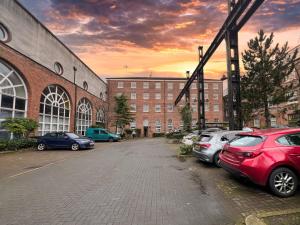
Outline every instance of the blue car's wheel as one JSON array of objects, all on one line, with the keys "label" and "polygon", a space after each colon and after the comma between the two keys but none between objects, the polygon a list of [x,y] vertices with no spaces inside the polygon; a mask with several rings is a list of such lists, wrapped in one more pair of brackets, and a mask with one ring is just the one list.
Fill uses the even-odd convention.
[{"label": "blue car's wheel", "polygon": [[37,150],[42,151],[46,149],[46,145],[44,143],[40,143],[39,145],[38,143]]},{"label": "blue car's wheel", "polygon": [[71,147],[72,150],[75,151],[79,150],[80,147],[79,144],[75,143],[73,143]]}]

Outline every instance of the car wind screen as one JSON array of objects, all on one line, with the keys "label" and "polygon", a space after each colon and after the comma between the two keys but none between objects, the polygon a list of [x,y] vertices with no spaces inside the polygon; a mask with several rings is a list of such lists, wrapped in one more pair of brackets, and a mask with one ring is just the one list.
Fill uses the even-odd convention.
[{"label": "car wind screen", "polygon": [[208,135],[201,135],[199,141],[202,142],[209,142],[212,138],[212,136]]},{"label": "car wind screen", "polygon": [[263,141],[263,138],[258,136],[240,136],[239,138],[235,139],[232,141],[230,143],[231,146],[242,147],[242,146],[246,147],[251,146],[255,146],[259,144]]}]

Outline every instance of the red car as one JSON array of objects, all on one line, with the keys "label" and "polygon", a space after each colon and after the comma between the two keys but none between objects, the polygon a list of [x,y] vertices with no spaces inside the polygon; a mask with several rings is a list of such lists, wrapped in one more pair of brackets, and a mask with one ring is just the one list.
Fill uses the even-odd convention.
[{"label": "red car", "polygon": [[265,186],[269,186],[272,192],[276,195],[282,197],[288,197],[293,195],[297,191],[300,172],[300,128],[294,129],[289,128],[287,129],[272,129],[260,130],[250,133],[243,133],[229,143],[225,145],[220,155],[220,165],[226,170],[237,175],[248,178],[255,183]]}]

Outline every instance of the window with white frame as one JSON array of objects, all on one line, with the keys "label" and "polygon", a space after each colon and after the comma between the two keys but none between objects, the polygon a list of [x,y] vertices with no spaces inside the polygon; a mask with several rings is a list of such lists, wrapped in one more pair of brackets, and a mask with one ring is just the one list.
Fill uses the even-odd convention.
[{"label": "window with white frame", "polygon": [[168,119],[167,124],[168,131],[174,130],[173,129],[173,123],[172,119]]},{"label": "window with white frame", "polygon": [[197,100],[197,94],[192,94],[191,96],[191,100],[194,102],[198,101]]},{"label": "window with white frame", "polygon": [[156,90],[157,89],[161,89],[161,82],[156,82],[155,85]]},{"label": "window with white frame", "polygon": [[132,121],[131,123],[130,121],[130,128],[132,129],[136,129],[136,121]]},{"label": "window with white frame", "polygon": [[218,90],[219,88],[219,84],[217,83],[213,83],[213,88],[214,90]]},{"label": "window with white frame", "polygon": [[169,112],[173,112],[173,104],[167,104],[167,111]]},{"label": "window with white frame", "polygon": [[204,83],[204,89],[208,89],[208,83]]},{"label": "window with white frame", "polygon": [[255,120],[254,118],[254,127],[260,128],[260,121],[257,117]]},{"label": "window with white frame", "polygon": [[130,104],[130,112],[136,112],[136,104]]},{"label": "window with white frame", "polygon": [[92,125],[92,106],[89,100],[85,98],[82,98],[79,102],[77,108],[76,128],[76,133],[80,134],[81,135],[85,135],[86,130]]},{"label": "window with white frame", "polygon": [[155,131],[156,133],[160,133],[161,131],[161,121],[160,120],[156,120],[155,123]]},{"label": "window with white frame", "polygon": [[99,109],[98,111],[97,109],[96,118],[96,124],[101,124],[105,123],[105,114],[103,109]]},{"label": "window with white frame", "polygon": [[180,128],[183,129],[184,125],[183,121],[181,119],[180,121]]},{"label": "window with white frame", "polygon": [[196,83],[192,83],[191,85],[191,89],[196,89],[197,87]]},{"label": "window with white frame", "polygon": [[131,93],[131,100],[135,100],[136,98],[136,93]]},{"label": "window with white frame", "polygon": [[186,83],[180,83],[179,85],[179,89],[183,89],[185,84]]},{"label": "window with white frame", "polygon": [[143,112],[149,112],[149,105],[148,104],[144,104],[143,107]]},{"label": "window with white frame", "polygon": [[149,82],[143,82],[143,88],[145,89],[149,89]]},{"label": "window with white frame", "polygon": [[219,119],[218,118],[214,118],[214,122],[217,123],[219,122]]},{"label": "window with white frame", "polygon": [[51,85],[46,87],[43,92],[40,99],[39,123],[38,131],[40,136],[50,132],[57,132],[61,131],[62,132],[69,131],[70,125],[70,110],[71,110],[69,97],[64,89],[57,85]]},{"label": "window with white frame", "polygon": [[155,105],[155,112],[161,112],[161,106],[162,105],[159,104]]},{"label": "window with white frame", "polygon": [[172,93],[168,93],[167,96],[167,100],[173,100],[173,94]]},{"label": "window with white frame", "polygon": [[131,82],[131,88],[134,89],[136,88],[136,82]]},{"label": "window with white frame", "polygon": [[207,103],[205,103],[205,111],[208,112],[210,111],[209,104]]},{"label": "window with white frame", "polygon": [[193,105],[191,106],[192,112],[197,112],[197,105]]},{"label": "window with white frame", "polygon": [[219,99],[219,95],[217,94],[213,94],[213,98],[214,100],[218,100]]},{"label": "window with white frame", "polygon": [[150,99],[149,98],[149,93],[144,93],[143,95],[143,99],[146,100]]},{"label": "window with white frame", "polygon": [[155,93],[155,99],[157,100],[161,99],[161,93]]},{"label": "window with white frame", "polygon": [[205,100],[209,100],[209,97],[208,93],[205,93],[204,96],[205,96]]},{"label": "window with white frame", "polygon": [[214,112],[219,112],[219,105],[218,104],[214,104],[213,109]]},{"label": "window with white frame", "polygon": [[172,90],[173,88],[173,83],[167,83],[167,88],[168,90]]},{"label": "window with white frame", "polygon": [[119,97],[124,93],[119,92],[115,94],[117,95],[115,96]]},{"label": "window with white frame", "polygon": [[117,84],[117,88],[124,88],[124,82],[118,82]]},{"label": "window with white frame", "polygon": [[6,139],[10,138],[10,133],[4,130],[1,124],[6,118],[22,118],[26,117],[27,105],[27,91],[26,86],[23,80],[19,74],[10,66],[1,60],[0,61],[0,139]]},{"label": "window with white frame", "polygon": [[197,126],[197,120],[196,119],[192,119],[192,127],[194,130]]},{"label": "window with white frame", "polygon": [[272,117],[271,120],[271,127],[276,127],[277,125],[277,119],[274,117]]}]

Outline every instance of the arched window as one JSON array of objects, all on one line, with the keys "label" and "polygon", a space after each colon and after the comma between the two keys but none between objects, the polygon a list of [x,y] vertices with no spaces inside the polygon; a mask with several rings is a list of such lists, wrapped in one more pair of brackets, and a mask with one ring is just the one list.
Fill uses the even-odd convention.
[{"label": "arched window", "polygon": [[88,88],[88,84],[85,80],[83,83],[83,87],[85,91],[86,90],[87,92]]},{"label": "arched window", "polygon": [[78,134],[85,135],[85,133],[88,127],[90,127],[92,124],[92,106],[89,100],[85,98],[82,98],[79,102],[77,108],[76,128],[76,131]]},{"label": "arched window", "polygon": [[9,138],[10,134],[4,130],[1,124],[6,118],[21,118],[26,117],[27,103],[27,91],[26,86],[23,80],[19,74],[11,67],[1,60],[0,61],[0,138]]},{"label": "arched window", "polygon": [[96,118],[96,123],[98,123],[103,124],[105,121],[105,117],[104,110],[100,109],[97,111]]},{"label": "arched window", "polygon": [[64,89],[57,85],[51,85],[46,87],[43,92],[40,99],[40,106],[39,129],[39,135],[43,135],[49,132],[62,131],[69,131],[70,125],[70,108],[71,110],[69,97]]}]

